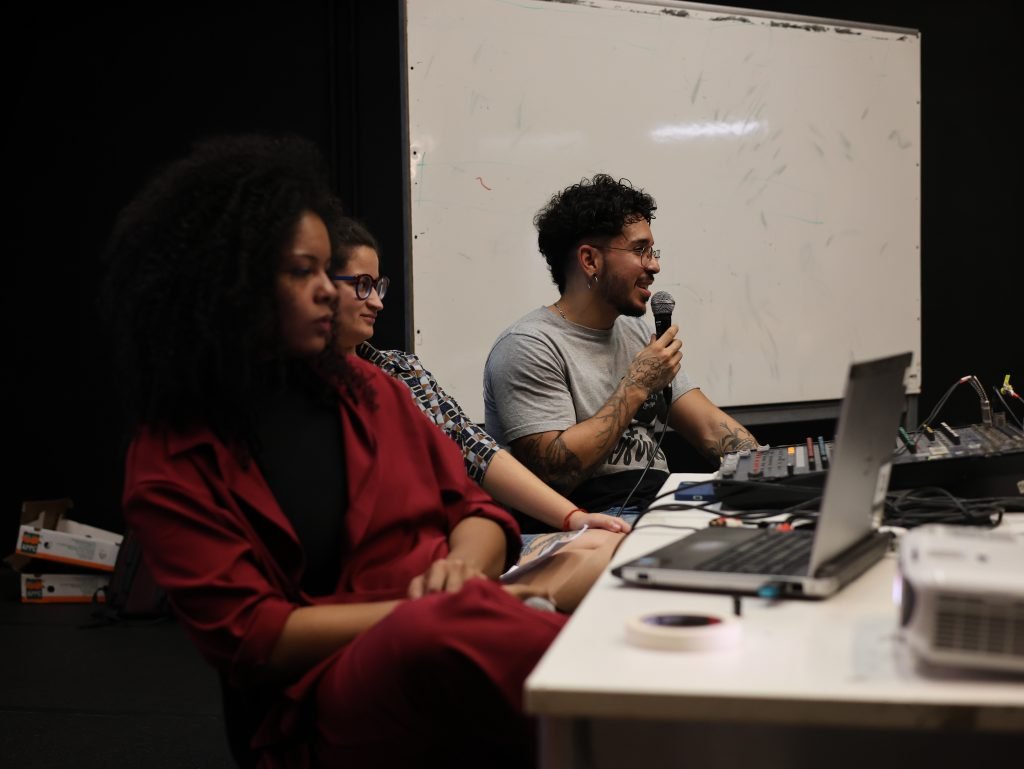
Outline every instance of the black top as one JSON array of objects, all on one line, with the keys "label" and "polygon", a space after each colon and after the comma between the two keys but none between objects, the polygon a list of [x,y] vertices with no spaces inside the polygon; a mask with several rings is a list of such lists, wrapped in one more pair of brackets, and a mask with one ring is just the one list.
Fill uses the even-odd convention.
[{"label": "black top", "polygon": [[[627,495],[643,474],[643,470],[637,469],[605,474],[591,479],[580,486],[568,495],[574,503],[591,512],[602,512],[614,507],[622,505]],[[629,506],[644,510],[659,492],[668,476],[666,472],[652,467],[647,471],[640,486],[629,501]]]},{"label": "black top", "polygon": [[294,528],[305,555],[305,567],[300,587],[309,595],[325,595],[334,591],[338,578],[345,536],[344,519],[347,508],[347,491],[343,437],[336,403],[324,393],[323,385],[313,374],[293,373],[284,384],[264,399],[257,426],[258,445],[253,454],[277,502]]}]

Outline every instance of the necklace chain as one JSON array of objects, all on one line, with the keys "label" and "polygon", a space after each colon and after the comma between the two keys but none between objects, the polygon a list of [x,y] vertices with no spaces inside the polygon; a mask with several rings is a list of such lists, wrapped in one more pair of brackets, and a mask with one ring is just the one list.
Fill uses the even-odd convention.
[{"label": "necklace chain", "polygon": [[563,311],[560,307],[558,301],[556,301],[553,306],[557,310],[560,315],[562,319],[567,321],[567,317]]}]

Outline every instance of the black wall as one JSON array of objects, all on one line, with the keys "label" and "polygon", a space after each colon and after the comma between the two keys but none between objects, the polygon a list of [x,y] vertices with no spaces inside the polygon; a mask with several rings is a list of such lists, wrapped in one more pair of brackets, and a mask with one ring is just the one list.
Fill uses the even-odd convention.
[{"label": "black wall", "polygon": [[[336,186],[352,213],[365,219],[381,239],[384,269],[396,279],[377,338],[383,345],[404,346],[403,201],[400,8],[396,0],[306,0],[274,3],[138,4],[121,8],[52,6],[14,11],[6,22],[8,92],[15,138],[9,145],[7,187],[16,201],[11,221],[16,237],[6,260],[15,275],[7,282],[16,350],[7,412],[16,427],[6,436],[11,456],[4,474],[0,543],[12,542],[21,499],[72,496],[77,519],[119,529],[120,435],[116,425],[116,373],[107,369],[94,299],[102,271],[100,253],[114,216],[155,168],[184,152],[194,139],[216,133],[251,131],[299,133],[319,143],[329,161]],[[1018,305],[1022,272],[1015,256],[1017,167],[1013,111],[1018,88],[1017,36],[996,3],[983,15],[916,2],[896,4],[749,1],[732,5],[917,28],[923,33],[923,213],[922,254],[923,374],[922,413],[926,413],[958,376],[974,372],[988,386],[1009,372],[1024,390]],[[953,425],[978,420],[977,399],[962,387],[943,412]]]}]

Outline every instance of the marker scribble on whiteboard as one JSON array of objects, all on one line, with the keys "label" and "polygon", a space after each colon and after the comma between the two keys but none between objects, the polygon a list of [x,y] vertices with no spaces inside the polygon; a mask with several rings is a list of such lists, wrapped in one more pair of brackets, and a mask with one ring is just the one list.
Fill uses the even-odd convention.
[{"label": "marker scribble on whiteboard", "polygon": [[485,184],[482,178],[483,177],[477,176],[476,179],[485,190],[491,191],[492,188],[491,188]]},{"label": "marker scribble on whiteboard", "polygon": [[888,138],[892,141],[894,141],[900,149],[906,149],[913,145],[911,141],[904,138],[899,130],[894,129],[890,133]]}]

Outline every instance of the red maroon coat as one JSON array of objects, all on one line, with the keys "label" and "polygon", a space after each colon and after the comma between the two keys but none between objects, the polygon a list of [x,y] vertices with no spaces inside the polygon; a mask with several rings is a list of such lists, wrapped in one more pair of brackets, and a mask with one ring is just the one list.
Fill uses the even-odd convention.
[{"label": "red maroon coat", "polygon": [[[332,595],[312,598],[299,590],[304,556],[294,531],[254,461],[245,466],[210,430],[200,428],[184,433],[144,429],[138,433],[127,456],[124,505],[127,522],[136,530],[154,577],[167,591],[179,617],[204,656],[222,672],[230,686],[245,689],[256,671],[266,664],[288,614],[297,606],[314,603],[360,602],[404,598],[410,580],[448,552],[448,532],[467,516],[484,516],[499,523],[507,533],[507,565],[514,562],[520,549],[516,522],[467,476],[458,449],[414,406],[406,388],[364,362],[352,359],[352,366],[370,383],[374,406],[355,402],[345,390],[339,391],[339,413],[344,441],[349,502],[345,522],[348,541],[336,590]],[[515,661],[486,652],[468,655],[503,692],[513,707],[519,707],[522,681],[560,626],[559,617],[541,617],[486,583],[480,586],[490,602],[501,605],[499,625],[515,615],[515,626],[504,630],[527,655]],[[354,642],[309,671],[281,695],[253,742],[259,746],[301,740],[294,703],[308,701],[323,672],[348,651]],[[287,750],[266,764],[303,765],[309,756]],[[386,633],[387,619],[372,630]],[[531,625],[540,620],[534,635],[522,625]]]}]

